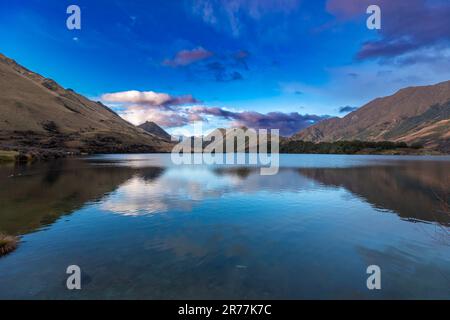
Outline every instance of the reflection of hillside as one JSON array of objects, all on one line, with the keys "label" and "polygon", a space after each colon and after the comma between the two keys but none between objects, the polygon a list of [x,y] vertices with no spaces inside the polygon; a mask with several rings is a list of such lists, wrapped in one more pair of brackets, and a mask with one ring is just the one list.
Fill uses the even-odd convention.
[{"label": "reflection of hillside", "polygon": [[245,180],[249,175],[254,174],[258,170],[254,168],[243,167],[239,167],[237,168],[228,169],[222,168],[218,168],[214,170],[215,173],[221,176],[225,175],[229,175],[238,177]]},{"label": "reflection of hillside", "polygon": [[143,176],[147,181],[156,178],[163,172],[163,168],[149,168],[135,169],[128,167],[94,166],[90,166],[83,162],[74,160],[57,162],[43,165],[19,168],[0,167],[0,182],[2,187],[0,191],[0,231],[10,234],[18,234],[30,232],[44,225],[52,223],[61,216],[72,212],[88,202],[96,201],[106,194],[111,192],[135,175]]},{"label": "reflection of hillside", "polygon": [[408,219],[417,219],[427,221],[435,221],[445,225],[449,225],[450,217],[441,212],[441,205],[437,199],[448,199],[448,193],[450,189],[450,164],[445,162],[437,162],[433,165],[417,163],[400,166],[384,166],[341,168],[299,169],[300,174],[328,186],[343,187],[355,194],[364,198],[376,207],[395,211],[400,217]]}]

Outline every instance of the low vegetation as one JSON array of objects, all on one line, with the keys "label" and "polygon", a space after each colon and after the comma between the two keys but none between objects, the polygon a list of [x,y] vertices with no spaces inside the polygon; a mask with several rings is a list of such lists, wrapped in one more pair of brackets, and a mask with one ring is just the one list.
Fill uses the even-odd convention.
[{"label": "low vegetation", "polygon": [[18,150],[0,150],[0,164],[9,163],[18,163],[22,164],[31,163],[35,161],[42,160],[51,160],[61,158],[71,154],[62,150],[45,149],[30,147],[31,148],[19,147]]},{"label": "low vegetation", "polygon": [[12,236],[0,234],[0,257],[5,255],[13,251],[17,248],[18,242],[18,238],[14,236]]},{"label": "low vegetation", "polygon": [[3,162],[15,162],[17,158],[19,155],[19,153],[15,151],[4,151],[0,150],[0,163]]},{"label": "low vegetation", "polygon": [[316,143],[304,141],[288,141],[280,145],[280,152],[285,153],[298,153],[321,154],[348,154],[371,153],[382,153],[388,151],[403,149],[403,150],[410,149],[418,150],[422,147],[419,145],[408,146],[405,142],[396,142],[384,141],[378,142],[356,141],[348,141],[326,142]]}]

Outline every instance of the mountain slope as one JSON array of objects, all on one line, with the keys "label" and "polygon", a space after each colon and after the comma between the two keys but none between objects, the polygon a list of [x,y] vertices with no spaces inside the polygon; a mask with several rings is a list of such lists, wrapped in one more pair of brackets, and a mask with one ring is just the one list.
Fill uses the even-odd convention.
[{"label": "mountain slope", "polygon": [[93,102],[69,89],[64,89],[52,80],[43,77],[21,66],[14,61],[0,54],[0,147],[19,148],[27,148],[58,149],[66,151],[97,152],[139,152],[166,151],[170,150],[170,145],[159,137],[149,134],[127,122],[111,110],[99,102]]},{"label": "mountain slope", "polygon": [[398,142],[419,143],[426,147],[450,152],[450,80],[435,85],[405,88],[390,96],[373,100],[364,106],[342,118],[330,118],[306,129],[293,136],[291,140],[299,140],[317,142],[330,142],[342,140],[382,141],[386,140]]},{"label": "mountain slope", "polygon": [[146,122],[138,126],[138,128],[140,128],[148,133],[152,134],[162,139],[162,140],[171,141],[172,138],[170,134],[169,134],[163,129],[160,126],[153,122],[146,121]]},{"label": "mountain slope", "polygon": [[243,127],[236,128],[229,128],[225,129],[223,128],[215,129],[204,138],[203,147],[210,151],[215,150],[217,152],[221,151],[226,153],[228,144],[234,152],[263,152],[260,150],[270,151],[271,147],[270,143],[272,138],[270,132],[265,136],[260,136],[257,130],[249,130],[249,128]]}]

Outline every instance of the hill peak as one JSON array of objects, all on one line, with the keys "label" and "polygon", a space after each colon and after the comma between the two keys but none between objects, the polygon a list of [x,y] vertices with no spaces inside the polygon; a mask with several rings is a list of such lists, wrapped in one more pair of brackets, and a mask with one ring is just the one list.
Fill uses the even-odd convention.
[{"label": "hill peak", "polygon": [[162,128],[156,123],[151,121],[147,121],[138,126],[138,128],[140,128],[147,132],[160,138],[167,141],[171,141],[171,135],[169,134]]}]

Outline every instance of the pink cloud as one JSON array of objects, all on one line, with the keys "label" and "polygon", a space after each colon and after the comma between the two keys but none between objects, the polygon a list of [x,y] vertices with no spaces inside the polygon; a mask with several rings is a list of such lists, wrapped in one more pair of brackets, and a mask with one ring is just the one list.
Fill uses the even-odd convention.
[{"label": "pink cloud", "polygon": [[223,119],[228,120],[231,127],[238,127],[243,126],[255,129],[279,129],[281,134],[285,136],[291,135],[321,120],[328,118],[328,116],[308,115],[309,114],[302,115],[296,112],[291,113],[275,112],[270,112],[265,114],[254,111],[250,111],[236,112],[217,107],[196,106],[184,107],[174,110],[165,110],[149,108],[143,105],[131,105],[119,113],[124,119],[134,124],[138,125],[147,121],[152,121],[166,128],[181,127],[197,121],[208,121],[208,117],[212,117],[216,119]]},{"label": "pink cloud", "polygon": [[344,19],[350,19],[356,16],[361,16],[365,14],[367,8],[370,3],[375,1],[365,0],[328,0],[326,4],[326,10],[330,13],[339,18]]},{"label": "pink cloud", "polygon": [[159,93],[152,91],[142,91],[133,90],[120,92],[103,94],[102,100],[106,102],[118,103],[120,105],[119,115],[128,121],[136,125],[142,124],[146,121],[152,121],[164,127],[170,128],[177,127],[181,127],[197,121],[208,121],[211,117],[217,119],[228,120],[231,126],[245,126],[249,128],[260,129],[280,129],[281,135],[290,135],[297,132],[302,129],[326,118],[328,116],[308,115],[302,115],[298,113],[269,112],[265,114],[254,111],[248,111],[238,112],[219,107],[209,107],[202,105],[194,105],[198,101],[190,95],[182,96],[175,96],[165,93]]},{"label": "pink cloud", "polygon": [[281,134],[287,136],[291,135],[324,119],[328,118],[328,116],[308,115],[302,115],[296,112],[289,113],[277,112],[270,112],[266,114],[252,111],[235,112],[216,107],[195,106],[189,109],[190,112],[203,115],[208,115],[233,121],[229,124],[233,127],[243,126],[255,129],[279,129]]},{"label": "pink cloud", "polygon": [[201,47],[196,48],[191,50],[183,50],[178,52],[173,59],[168,59],[164,60],[163,65],[173,67],[186,66],[191,64],[208,58],[214,55],[213,53]]},{"label": "pink cloud", "polygon": [[181,110],[173,111],[175,110],[165,110],[153,109],[140,105],[134,105],[128,107],[123,111],[119,113],[121,117],[133,124],[139,125],[147,121],[151,121],[156,123],[161,126],[168,128],[181,127],[187,124],[197,121],[202,121],[203,119],[200,115],[190,114],[185,112]]},{"label": "pink cloud", "polygon": [[113,93],[109,93],[102,95],[102,100],[106,102],[118,103],[131,104],[141,104],[149,106],[163,107],[167,107],[186,104],[199,102],[191,95],[177,96],[173,96],[166,93],[159,93],[152,91],[142,91],[133,90],[127,91]]}]

